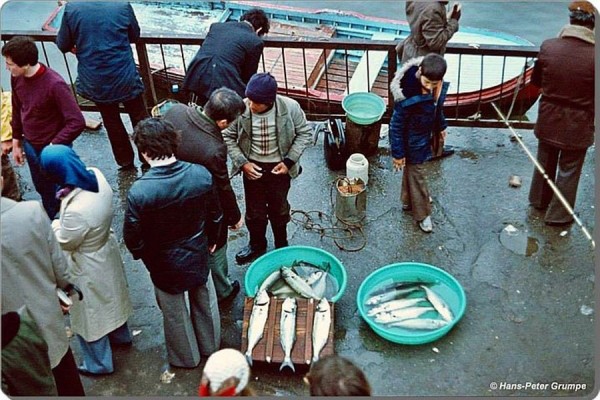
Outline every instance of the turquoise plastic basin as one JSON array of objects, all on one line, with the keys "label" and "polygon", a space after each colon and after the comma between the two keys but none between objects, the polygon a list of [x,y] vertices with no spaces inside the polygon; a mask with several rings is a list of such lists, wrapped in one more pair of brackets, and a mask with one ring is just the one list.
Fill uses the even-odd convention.
[{"label": "turquoise plastic basin", "polygon": [[[463,317],[466,307],[466,296],[461,285],[453,276],[439,268],[423,263],[406,262],[388,265],[373,272],[363,281],[358,290],[356,300],[360,314],[373,331],[383,338],[396,343],[414,345],[422,344],[434,341],[445,335]],[[431,283],[430,288],[443,299],[450,308],[454,316],[453,320],[445,326],[434,330],[414,330],[388,326],[374,322],[373,318],[366,315],[371,306],[364,305],[366,301],[376,289],[392,283],[402,281],[421,281]],[[425,318],[439,318],[436,312],[431,311],[421,317]]]},{"label": "turquoise plastic basin", "polygon": [[329,272],[336,281],[339,287],[339,292],[329,301],[334,302],[340,299],[345,291],[347,283],[347,276],[346,271],[342,263],[334,256],[328,252],[318,248],[306,246],[289,246],[268,252],[254,261],[247,270],[244,278],[246,295],[249,297],[254,297],[260,285],[271,273],[285,265],[289,266],[295,261],[303,261],[320,266],[323,262],[327,262],[331,265]]},{"label": "turquoise plastic basin", "polygon": [[370,125],[380,120],[385,112],[386,106],[384,100],[379,96],[373,93],[367,92],[357,92],[345,96],[342,101],[342,107],[346,113],[347,117],[355,123],[361,125]]}]

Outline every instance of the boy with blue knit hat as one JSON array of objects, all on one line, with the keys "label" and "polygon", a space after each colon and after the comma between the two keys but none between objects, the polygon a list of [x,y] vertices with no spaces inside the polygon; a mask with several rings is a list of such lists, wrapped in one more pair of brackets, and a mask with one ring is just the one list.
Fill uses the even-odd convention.
[{"label": "boy with blue knit hat", "polygon": [[236,261],[240,264],[250,262],[266,252],[267,245],[266,236],[266,225],[270,220],[276,248],[288,246],[286,226],[290,219],[290,208],[287,198],[292,179],[298,176],[300,172],[299,159],[305,148],[312,142],[312,134],[303,111],[298,103],[289,97],[277,95],[277,82],[270,73],[259,73],[252,76],[245,89],[247,110],[222,133],[233,163],[234,172],[242,172],[243,176],[246,210],[245,220],[250,236],[249,244],[236,254]]}]

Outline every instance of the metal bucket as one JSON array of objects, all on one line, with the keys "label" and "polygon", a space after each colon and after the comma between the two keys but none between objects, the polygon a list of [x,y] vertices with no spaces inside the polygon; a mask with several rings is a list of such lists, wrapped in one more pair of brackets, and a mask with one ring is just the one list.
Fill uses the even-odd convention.
[{"label": "metal bucket", "polygon": [[349,179],[345,177],[341,177],[335,181],[336,192],[335,215],[338,220],[349,225],[358,225],[366,218],[366,204],[367,200],[365,183],[359,178],[355,179]]}]

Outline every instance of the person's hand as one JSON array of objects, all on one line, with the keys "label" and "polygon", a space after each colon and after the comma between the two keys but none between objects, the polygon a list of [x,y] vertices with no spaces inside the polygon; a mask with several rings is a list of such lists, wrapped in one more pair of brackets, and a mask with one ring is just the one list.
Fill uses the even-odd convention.
[{"label": "person's hand", "polygon": [[211,245],[208,248],[209,254],[213,254],[215,251],[217,246],[216,243]]},{"label": "person's hand", "polygon": [[24,156],[23,149],[21,145],[21,141],[17,139],[13,139],[12,143],[13,153],[13,160],[14,160],[16,164],[20,166],[24,164]]},{"label": "person's hand", "polygon": [[440,132],[441,139],[445,141],[447,136],[447,132],[448,131],[444,130]]},{"label": "person's hand", "polygon": [[12,151],[13,143],[12,139],[10,139],[1,142],[2,155],[7,155]]},{"label": "person's hand", "polygon": [[283,175],[288,173],[290,171],[289,170],[285,164],[286,163],[280,162],[272,169],[271,173],[277,175]]},{"label": "person's hand", "polygon": [[405,165],[405,158],[398,159],[394,158],[393,159],[393,166],[395,171],[399,171],[403,169]]},{"label": "person's hand", "polygon": [[450,19],[455,19],[456,21],[460,20],[461,16],[461,7],[460,3],[454,3],[452,11],[450,17]]},{"label": "person's hand", "polygon": [[229,227],[230,230],[235,231],[239,230],[244,224],[244,218],[242,215],[240,219],[235,225]]},{"label": "person's hand", "polygon": [[255,164],[251,162],[248,162],[242,166],[242,170],[244,174],[248,179],[252,180],[256,180],[262,177],[263,172],[262,168]]}]

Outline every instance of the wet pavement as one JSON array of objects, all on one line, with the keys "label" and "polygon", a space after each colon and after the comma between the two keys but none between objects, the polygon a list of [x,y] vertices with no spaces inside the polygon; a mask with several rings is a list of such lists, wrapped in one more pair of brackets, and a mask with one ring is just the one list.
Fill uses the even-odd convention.
[{"label": "wet pavement", "polygon": [[[289,244],[314,246],[326,250],[341,260],[349,275],[345,294],[335,306],[335,352],[353,360],[368,376],[375,395],[416,396],[526,396],[589,395],[594,389],[595,297],[594,251],[577,224],[564,228],[546,227],[540,213],[529,210],[527,197],[533,166],[507,129],[450,128],[448,143],[457,147],[455,156],[426,164],[433,203],[434,232],[423,234],[399,203],[401,172],[392,171],[386,137],[381,138],[378,155],[370,158],[364,249],[353,252],[341,250],[333,239],[293,222],[289,226]],[[376,335],[359,316],[355,297],[361,281],[379,267],[402,261],[424,262],[444,269],[460,282],[468,297],[464,318],[444,337],[432,343],[416,346],[393,344]],[[120,241],[135,314],[128,321],[134,335],[133,347],[114,349],[115,371],[111,376],[81,378],[89,396],[195,396],[203,364],[194,369],[170,368],[176,374],[171,383],[161,383],[160,374],[167,368],[161,315],[154,299],[151,282],[142,262],[133,260]],[[299,211],[320,211],[328,215],[335,214],[331,188],[338,174],[326,168],[321,139],[302,156],[303,174],[293,183],[290,195],[291,208]],[[117,172],[104,130],[85,132],[73,145],[87,165],[101,168],[114,190],[115,217],[112,227],[121,238],[126,191],[141,171],[125,173]],[[309,394],[301,379],[305,370],[278,372],[279,365],[255,365],[252,370],[254,388],[262,395],[300,396]],[[594,147],[588,153],[581,178],[576,208],[581,220],[593,235],[595,223]],[[243,294],[222,311],[222,347],[241,348]],[[248,240],[246,228],[230,236],[228,253],[231,275],[242,282],[247,266],[236,266],[234,255]],[[26,166],[19,169],[27,190],[26,199],[35,199]],[[532,131],[519,131],[535,155],[537,144]],[[241,177],[231,180],[243,209]],[[521,188],[508,186],[511,175],[522,177]],[[362,244],[358,240],[337,242],[348,249]],[[79,351],[73,341],[76,358]]]}]

